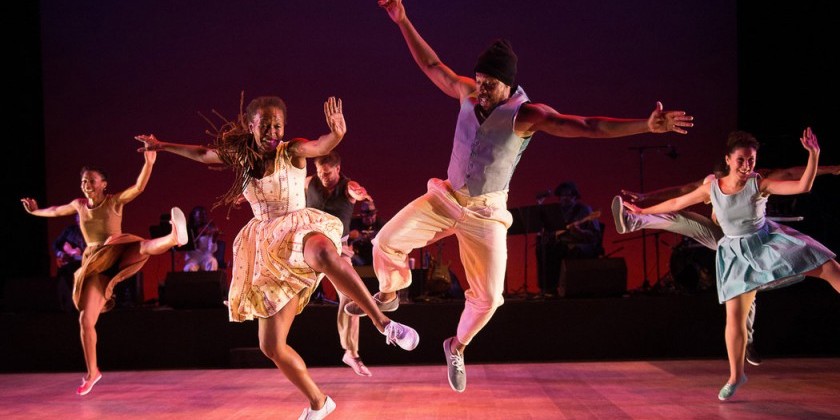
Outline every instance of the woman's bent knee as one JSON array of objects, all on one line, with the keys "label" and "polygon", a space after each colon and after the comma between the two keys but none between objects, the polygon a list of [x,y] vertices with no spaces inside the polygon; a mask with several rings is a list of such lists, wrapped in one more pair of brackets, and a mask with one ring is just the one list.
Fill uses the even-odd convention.
[{"label": "woman's bent knee", "polygon": [[80,328],[83,330],[89,329],[93,329],[96,323],[96,319],[91,315],[87,314],[83,311],[84,312],[80,313],[79,320]]},{"label": "woman's bent knee", "polygon": [[281,350],[278,345],[272,344],[260,343],[260,349],[265,356],[274,361],[279,360],[281,354],[282,354]]}]

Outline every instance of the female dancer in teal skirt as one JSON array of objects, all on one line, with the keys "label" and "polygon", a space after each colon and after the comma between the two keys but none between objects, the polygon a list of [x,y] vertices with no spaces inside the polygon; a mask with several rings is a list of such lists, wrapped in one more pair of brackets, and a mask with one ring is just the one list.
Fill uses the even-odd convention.
[{"label": "female dancer in teal skirt", "polygon": [[816,137],[810,128],[805,128],[800,141],[809,155],[805,171],[799,180],[787,181],[762,178],[754,172],[759,143],[747,132],[737,131],[729,135],[725,159],[729,174],[701,186],[687,194],[644,209],[629,203],[623,203],[632,213],[647,214],[676,211],[698,203],[711,201],[716,218],[725,236],[718,242],[716,259],[717,287],[720,302],[725,303],[727,316],[725,338],[730,368],[730,377],[719,393],[719,400],[727,400],[733,396],[737,388],[748,380],[744,372],[747,314],[757,291],[780,287],[802,280],[805,276],[818,277],[828,281],[835,290],[840,292],[840,266],[835,259],[836,255],[814,239],[793,229],[766,219],[764,210],[770,194],[789,195],[810,192],[817,170],[820,149]]}]

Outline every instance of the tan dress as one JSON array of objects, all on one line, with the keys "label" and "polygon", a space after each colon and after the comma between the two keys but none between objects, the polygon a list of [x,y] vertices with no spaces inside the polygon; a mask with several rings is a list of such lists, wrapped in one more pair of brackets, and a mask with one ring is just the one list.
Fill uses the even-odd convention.
[{"label": "tan dress", "polygon": [[299,295],[297,314],[302,311],[323,275],[314,271],[303,259],[303,238],[311,232],[322,232],[335,244],[336,252],[340,252],[343,226],[339,219],[322,211],[305,207],[304,181],[306,176],[306,168],[294,168],[287,152],[288,142],[282,142],[278,145],[273,174],[258,180],[251,180],[243,194],[251,206],[254,216],[239,232],[233,243],[233,267],[228,306],[230,320],[238,322],[273,316],[295,295]]},{"label": "tan dress", "polygon": [[81,267],[74,273],[73,301],[78,310],[83,285],[85,281],[105,276],[105,297],[107,301],[103,313],[114,307],[113,290],[115,285],[138,272],[150,257],[139,253],[139,243],[144,239],[135,235],[122,233],[121,229],[123,205],[117,202],[115,195],[106,195],[105,200],[94,208],[88,208],[86,198],[75,199],[71,204],[79,215],[79,224],[87,246],[83,254]]}]

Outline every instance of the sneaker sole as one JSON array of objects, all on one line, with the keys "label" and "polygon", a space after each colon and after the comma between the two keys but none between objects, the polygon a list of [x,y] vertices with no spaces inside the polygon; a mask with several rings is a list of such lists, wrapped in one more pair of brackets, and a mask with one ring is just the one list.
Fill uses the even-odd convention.
[{"label": "sneaker sole", "polygon": [[345,305],[344,311],[347,315],[359,317],[365,317],[368,315],[362,311],[360,307],[356,306],[354,307],[356,308],[361,312],[357,313],[351,310],[352,307],[351,307],[349,303],[346,307]]},{"label": "sneaker sole", "polygon": [[184,214],[182,210],[176,206],[171,209],[171,221],[176,230],[177,236],[177,242],[179,246],[185,245],[189,240],[186,225],[186,219]]},{"label": "sneaker sole", "polygon": [[[386,303],[381,302],[377,299],[378,293],[374,295],[374,301],[381,312],[393,312],[397,310],[399,306],[399,295],[392,300]],[[353,316],[363,317],[368,315],[354,302],[345,306],[344,310],[346,314]]]},{"label": "sneaker sole", "polygon": [[622,216],[622,212],[625,211],[623,207],[623,200],[619,196],[615,196],[611,203],[611,208],[616,229],[617,233],[623,234],[627,232],[627,229],[624,220]]},{"label": "sneaker sole", "polygon": [[403,349],[407,351],[411,351],[415,349],[419,344],[419,334],[418,334],[415,329],[415,340],[410,343],[408,347],[403,347]]}]

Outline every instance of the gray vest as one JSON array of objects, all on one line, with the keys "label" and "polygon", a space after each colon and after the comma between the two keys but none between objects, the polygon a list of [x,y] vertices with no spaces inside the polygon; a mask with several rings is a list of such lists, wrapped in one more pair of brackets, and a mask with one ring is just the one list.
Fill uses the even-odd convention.
[{"label": "gray vest", "polygon": [[448,179],[456,191],[466,185],[471,197],[507,189],[515,168],[531,138],[521,138],[514,133],[514,121],[521,105],[530,101],[521,86],[507,101],[495,108],[483,123],[479,124],[475,111],[478,99],[472,95],[462,102],[455,131],[454,142],[448,169]]},{"label": "gray vest", "polygon": [[332,192],[332,194],[328,194],[320,179],[316,176],[312,177],[310,184],[306,191],[306,206],[321,210],[338,218],[343,223],[343,231],[342,236],[348,235],[349,231],[349,227],[352,217],[354,205],[347,196],[348,184],[350,179],[340,174],[341,178]]}]

